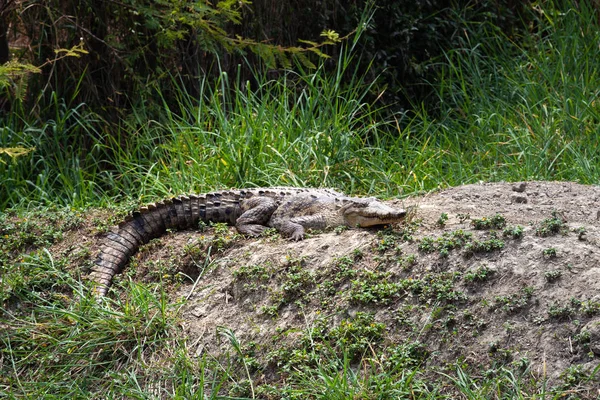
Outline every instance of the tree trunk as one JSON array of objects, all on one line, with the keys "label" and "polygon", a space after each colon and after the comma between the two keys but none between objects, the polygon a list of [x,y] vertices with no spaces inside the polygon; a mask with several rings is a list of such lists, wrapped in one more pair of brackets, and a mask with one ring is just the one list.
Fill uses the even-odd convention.
[{"label": "tree trunk", "polygon": [[8,41],[7,33],[8,27],[6,23],[4,15],[0,15],[0,64],[3,64],[9,61],[10,57]]}]

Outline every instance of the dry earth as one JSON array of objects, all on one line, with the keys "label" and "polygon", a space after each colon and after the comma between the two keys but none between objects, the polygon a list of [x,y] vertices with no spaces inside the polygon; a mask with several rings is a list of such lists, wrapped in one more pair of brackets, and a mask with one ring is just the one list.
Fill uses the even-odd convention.
[{"label": "dry earth", "polygon": [[[569,367],[578,366],[587,370],[597,367],[600,357],[600,187],[561,182],[529,182],[520,184],[503,183],[466,185],[419,197],[411,197],[391,203],[406,207],[417,206],[411,224],[383,231],[352,229],[336,232],[315,233],[301,242],[290,242],[274,235],[256,239],[231,239],[236,230],[172,233],[142,249],[124,275],[138,281],[156,281],[181,272],[190,277],[178,285],[168,285],[174,301],[186,297],[180,323],[193,354],[216,354],[230,346],[216,334],[218,326],[230,328],[242,343],[252,343],[258,358],[283,347],[297,345],[304,330],[324,320],[331,329],[363,312],[373,313],[375,321],[386,325],[382,347],[418,340],[427,350],[426,365],[439,367],[461,360],[477,369],[527,359],[534,374],[556,379]],[[472,220],[484,218],[489,222],[496,213],[503,216],[509,229],[522,226],[522,237],[503,236],[503,228],[476,230]],[[459,244],[454,249],[448,243],[468,236],[482,248]],[[558,232],[541,233],[544,222],[553,221]],[[205,254],[211,245],[212,263],[206,263]],[[443,212],[448,215],[444,225],[438,223]],[[409,282],[418,282],[424,285],[416,290]],[[359,286],[362,278],[372,285]],[[340,259],[350,262],[340,268]],[[493,248],[501,241],[503,248]]]}]

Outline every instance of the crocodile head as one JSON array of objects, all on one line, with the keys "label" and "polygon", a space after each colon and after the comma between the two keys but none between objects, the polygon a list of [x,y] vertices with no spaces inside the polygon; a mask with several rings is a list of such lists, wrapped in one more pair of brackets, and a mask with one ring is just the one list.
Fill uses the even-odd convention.
[{"label": "crocodile head", "polygon": [[341,209],[346,224],[353,227],[366,227],[400,222],[406,215],[406,210],[391,207],[374,198],[354,198],[348,199]]}]

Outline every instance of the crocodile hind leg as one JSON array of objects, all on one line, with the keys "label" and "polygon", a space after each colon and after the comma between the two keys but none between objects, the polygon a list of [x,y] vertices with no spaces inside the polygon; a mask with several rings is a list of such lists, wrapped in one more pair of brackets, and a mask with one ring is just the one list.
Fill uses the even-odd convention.
[{"label": "crocodile hind leg", "polygon": [[235,221],[235,225],[239,233],[249,236],[258,236],[268,227],[267,225],[274,211],[278,208],[278,204],[274,199],[267,197],[252,197],[241,202],[242,213],[239,218]]}]

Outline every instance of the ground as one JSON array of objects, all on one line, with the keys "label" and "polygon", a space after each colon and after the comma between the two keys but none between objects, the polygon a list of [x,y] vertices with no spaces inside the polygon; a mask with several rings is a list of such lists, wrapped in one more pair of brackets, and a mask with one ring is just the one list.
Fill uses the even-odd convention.
[{"label": "ground", "polygon": [[[419,197],[411,197],[391,203],[413,209],[410,229],[400,226],[382,231],[354,229],[314,234],[301,242],[290,242],[275,235],[257,239],[235,239],[233,228],[217,234],[220,241],[215,245],[213,233],[182,232],[169,235],[158,244],[139,253],[140,264],[153,265],[185,258],[195,247],[200,258],[212,244],[212,260],[201,276],[193,261],[177,261],[179,270],[191,277],[172,292],[173,298],[187,297],[180,322],[195,354],[215,353],[228,344],[218,339],[217,326],[231,329],[242,343],[251,343],[263,355],[283,346],[299,346],[303,330],[326,318],[330,330],[362,312],[374,314],[374,321],[385,324],[385,334],[377,338],[383,345],[398,344],[408,339],[422,343],[427,349],[426,363],[442,365],[458,359],[483,367],[499,361],[528,360],[535,374],[557,378],[569,368],[577,365],[589,370],[597,366],[600,354],[600,188],[564,182],[528,182],[520,184],[499,183],[466,185]],[[148,270],[141,268],[134,279],[148,279]],[[486,221],[498,224],[491,229],[475,229],[477,224],[485,228]]]},{"label": "ground", "polygon": [[[302,351],[308,346],[347,351],[356,360],[370,352],[384,354],[383,359],[393,362],[400,352],[421,366],[439,370],[460,363],[477,372],[503,365],[526,368],[533,376],[556,381],[594,370],[600,363],[600,187],[565,182],[477,183],[389,203],[412,210],[405,223],[381,229],[340,229],[329,232],[312,232],[304,241],[290,242],[273,231],[257,239],[239,237],[232,227],[219,226],[168,234],[144,246],[116,281],[115,290],[129,279],[165,288],[173,303],[182,301],[178,332],[187,338],[189,352],[195,356],[206,354],[217,356],[231,346],[222,336],[223,329],[229,329],[255,361],[256,382],[272,382],[293,362],[311,364]],[[97,211],[83,228],[68,232],[51,250],[56,253],[82,254],[81,261],[92,260],[99,247],[98,222],[107,211]],[[116,290],[110,296],[124,296]]]}]

